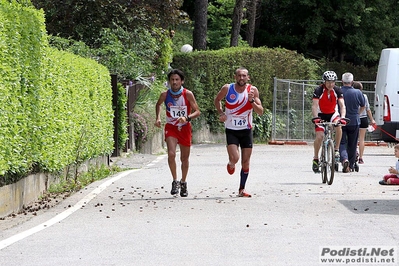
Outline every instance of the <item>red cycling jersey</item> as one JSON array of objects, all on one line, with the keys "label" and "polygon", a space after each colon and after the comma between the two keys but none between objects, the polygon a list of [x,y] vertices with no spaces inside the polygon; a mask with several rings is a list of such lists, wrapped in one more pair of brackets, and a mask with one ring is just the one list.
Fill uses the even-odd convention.
[{"label": "red cycling jersey", "polygon": [[319,101],[319,108],[320,113],[327,114],[331,114],[335,113],[338,109],[338,99],[343,99],[343,95],[342,90],[338,86],[334,86],[334,88],[328,92],[328,89],[324,86],[326,85],[322,84],[314,90],[313,97],[313,99],[318,99]]}]

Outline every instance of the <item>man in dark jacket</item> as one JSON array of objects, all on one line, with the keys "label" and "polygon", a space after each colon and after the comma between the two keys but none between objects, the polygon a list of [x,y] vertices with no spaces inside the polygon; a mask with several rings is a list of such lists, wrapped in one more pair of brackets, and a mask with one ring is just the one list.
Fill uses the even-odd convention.
[{"label": "man in dark jacket", "polygon": [[360,123],[360,119],[359,114],[364,110],[365,106],[365,100],[360,90],[354,89],[352,85],[353,83],[353,74],[348,72],[342,75],[342,81],[343,85],[341,88],[344,98],[346,109],[346,118],[350,119],[350,123],[342,128],[342,136],[340,144],[340,159],[342,163],[343,167],[343,172],[346,173],[353,171],[356,158],[356,152],[357,148],[359,127]]}]

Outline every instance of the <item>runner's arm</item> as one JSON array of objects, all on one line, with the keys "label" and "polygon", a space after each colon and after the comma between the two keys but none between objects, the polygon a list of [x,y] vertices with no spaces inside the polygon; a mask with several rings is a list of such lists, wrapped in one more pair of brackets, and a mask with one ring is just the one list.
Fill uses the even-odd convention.
[{"label": "runner's arm", "polygon": [[161,127],[161,120],[160,116],[161,106],[164,101],[165,101],[166,97],[166,92],[162,92],[160,95],[155,107],[156,117],[156,122],[153,124],[157,127]]},{"label": "runner's arm", "polygon": [[253,94],[253,98],[255,101],[251,104],[253,108],[253,109],[258,115],[262,115],[264,111],[264,109],[262,105],[261,100],[259,98],[259,92],[257,88],[253,86],[252,85],[251,90]]},{"label": "runner's arm", "polygon": [[200,109],[196,101],[194,94],[190,91],[188,89],[187,94],[187,98],[190,104],[192,111],[194,110],[195,111],[191,113],[186,116],[189,117],[192,119],[199,117],[201,113],[200,110]]},{"label": "runner's arm", "polygon": [[228,84],[225,84],[221,89],[216,96],[214,100],[214,104],[219,116],[219,121],[224,122],[225,122],[227,118],[222,108],[222,104],[221,103],[222,99],[224,99],[227,94],[228,88]]}]

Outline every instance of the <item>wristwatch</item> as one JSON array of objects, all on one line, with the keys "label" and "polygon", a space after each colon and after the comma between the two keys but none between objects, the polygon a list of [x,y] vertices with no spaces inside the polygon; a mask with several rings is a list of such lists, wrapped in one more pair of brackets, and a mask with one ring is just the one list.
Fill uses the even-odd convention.
[{"label": "wristwatch", "polygon": [[251,104],[255,102],[255,98],[251,98],[253,99],[249,101]]},{"label": "wristwatch", "polygon": [[186,117],[186,121],[189,122],[191,121],[191,117],[187,116]]}]

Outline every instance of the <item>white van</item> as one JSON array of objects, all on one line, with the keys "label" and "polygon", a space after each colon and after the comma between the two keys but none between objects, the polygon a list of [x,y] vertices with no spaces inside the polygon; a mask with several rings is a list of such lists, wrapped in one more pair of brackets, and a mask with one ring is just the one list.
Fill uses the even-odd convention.
[{"label": "white van", "polygon": [[[389,143],[394,142],[399,142],[399,48],[388,48],[382,50],[379,63],[376,81],[374,105],[374,118],[378,127],[375,133],[379,135],[379,139]],[[373,136],[377,136],[374,133]]]}]

